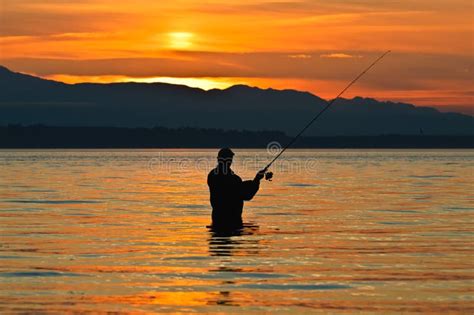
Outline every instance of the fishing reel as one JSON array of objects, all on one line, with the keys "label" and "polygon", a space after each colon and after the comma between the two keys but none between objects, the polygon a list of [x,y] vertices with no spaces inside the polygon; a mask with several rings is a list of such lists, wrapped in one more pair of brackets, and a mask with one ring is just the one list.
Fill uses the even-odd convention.
[{"label": "fishing reel", "polygon": [[273,172],[266,172],[265,175],[265,180],[270,181],[272,181],[273,176]]}]

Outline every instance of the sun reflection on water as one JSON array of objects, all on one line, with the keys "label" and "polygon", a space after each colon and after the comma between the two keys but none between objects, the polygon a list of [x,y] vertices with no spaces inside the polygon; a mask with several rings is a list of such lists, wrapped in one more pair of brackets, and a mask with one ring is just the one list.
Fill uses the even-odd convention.
[{"label": "sun reflection on water", "polygon": [[[303,161],[317,156],[318,166],[310,172],[281,167],[273,182],[262,183],[261,193],[245,208],[245,225],[242,230],[227,232],[208,229],[210,211],[204,170],[189,167],[177,173],[163,168],[150,172],[146,164],[159,153],[153,150],[135,151],[61,151],[42,151],[0,151],[2,170],[0,197],[1,240],[0,306],[7,312],[125,311],[130,312],[221,312],[232,311],[261,312],[282,311],[363,312],[451,312],[468,313],[472,311],[473,225],[472,167],[474,156],[471,151],[387,151],[293,150],[285,158]],[[215,150],[159,150],[168,157],[215,160]],[[238,159],[258,154],[265,159],[265,151],[237,150],[235,171],[245,178],[250,178],[257,170],[239,163]]]}]

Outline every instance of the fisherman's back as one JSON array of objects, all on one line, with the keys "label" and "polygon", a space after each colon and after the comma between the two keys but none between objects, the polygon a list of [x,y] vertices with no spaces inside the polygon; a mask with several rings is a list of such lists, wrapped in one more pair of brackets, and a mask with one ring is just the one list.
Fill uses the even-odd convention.
[{"label": "fisherman's back", "polygon": [[212,208],[212,218],[213,224],[240,224],[242,221],[241,217],[244,203],[242,196],[242,179],[230,170],[226,172],[216,167],[209,174],[207,180],[210,192],[210,200]]}]

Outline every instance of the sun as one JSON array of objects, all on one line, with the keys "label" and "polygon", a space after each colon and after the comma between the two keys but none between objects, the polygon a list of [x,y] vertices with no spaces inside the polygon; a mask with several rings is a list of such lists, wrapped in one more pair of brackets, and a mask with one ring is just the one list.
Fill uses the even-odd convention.
[{"label": "sun", "polygon": [[189,32],[170,32],[169,34],[168,32],[169,43],[169,47],[175,49],[186,49],[191,47],[192,45],[192,40],[194,36],[194,34]]}]

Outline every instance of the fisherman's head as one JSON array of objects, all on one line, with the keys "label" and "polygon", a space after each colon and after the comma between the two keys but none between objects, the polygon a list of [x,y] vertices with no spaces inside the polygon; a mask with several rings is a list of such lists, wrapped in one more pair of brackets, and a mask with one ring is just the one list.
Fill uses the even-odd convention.
[{"label": "fisherman's head", "polygon": [[232,150],[229,148],[223,148],[219,150],[217,158],[218,162],[219,165],[225,168],[229,168],[231,166],[233,159],[234,154]]}]

